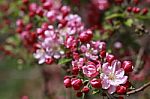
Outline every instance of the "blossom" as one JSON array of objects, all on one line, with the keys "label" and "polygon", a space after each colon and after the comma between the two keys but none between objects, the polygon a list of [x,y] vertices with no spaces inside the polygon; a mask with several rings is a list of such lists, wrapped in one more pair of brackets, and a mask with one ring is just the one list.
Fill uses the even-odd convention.
[{"label": "blossom", "polygon": [[84,58],[80,58],[77,60],[72,61],[72,66],[74,67],[78,67],[80,70],[82,68],[84,63],[85,63],[85,59]]},{"label": "blossom", "polygon": [[43,39],[42,37],[38,43],[40,45],[34,54],[34,57],[37,59],[39,59],[39,64],[40,64],[44,63],[47,59],[52,58],[57,59],[62,58],[60,57],[64,55],[64,52],[61,48],[61,47],[63,44],[63,38],[56,29],[55,31],[54,28],[54,27],[50,25],[47,27],[49,28],[44,31],[43,32],[44,37]]},{"label": "blossom", "polygon": [[103,42],[98,41],[94,42],[96,41],[90,41],[92,42],[85,44],[87,45],[81,45],[80,49],[83,54],[88,58],[92,60],[97,60],[99,56],[99,52],[104,51],[106,48],[106,44]]},{"label": "blossom", "polygon": [[82,67],[83,73],[84,74],[88,77],[96,77],[99,73],[100,64],[98,64],[98,65],[92,62],[88,62],[87,65],[86,65]]},{"label": "blossom", "polygon": [[65,44],[66,48],[71,48],[69,49],[74,50],[77,45],[77,41],[74,36],[68,36],[66,39]]},{"label": "blossom", "polygon": [[[78,34],[82,31],[84,30],[84,25],[81,20],[81,17],[76,14],[70,14],[68,15],[63,19],[66,23],[64,27],[62,27],[64,28],[60,30],[64,32],[66,33],[64,34],[73,35]],[[61,22],[58,27],[61,27],[62,26]]]},{"label": "blossom", "polygon": [[125,84],[127,80],[128,77],[124,75],[125,73],[124,69],[122,67],[121,69],[121,64],[118,60],[114,60],[111,64],[110,66],[108,62],[103,64],[102,67],[102,72],[100,76],[100,77],[102,80],[102,88],[104,89],[108,89],[108,92],[111,94],[115,92],[116,91],[116,87],[120,85],[121,84]]}]

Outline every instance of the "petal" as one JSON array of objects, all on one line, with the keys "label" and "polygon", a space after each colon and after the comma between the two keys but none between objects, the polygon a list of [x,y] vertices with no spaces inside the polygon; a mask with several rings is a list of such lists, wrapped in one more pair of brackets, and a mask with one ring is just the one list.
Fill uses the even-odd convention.
[{"label": "petal", "polygon": [[107,76],[110,72],[111,74],[111,69],[108,67],[110,67],[108,63],[104,63],[102,66],[102,72],[106,74]]},{"label": "petal", "polygon": [[97,60],[98,58],[99,57],[91,54],[89,57],[91,60]]},{"label": "petal", "polygon": [[117,78],[113,80],[109,80],[109,83],[114,86],[119,86],[121,84],[125,84],[127,80],[127,78],[129,77],[125,76],[121,78]]},{"label": "petal", "polygon": [[110,86],[108,90],[109,95],[110,94],[113,94],[116,90],[116,86]]},{"label": "petal", "polygon": [[37,52],[32,55],[37,59],[38,59],[43,56],[44,52],[42,49],[40,49],[35,51]]},{"label": "petal", "polygon": [[121,68],[115,72],[116,78],[122,78],[123,77],[125,73],[123,68]]},{"label": "petal", "polygon": [[42,59],[39,59],[38,63],[41,64],[45,62],[45,58],[40,58]]},{"label": "petal", "polygon": [[86,46],[85,45],[81,45],[81,47],[80,47],[82,52],[86,52],[87,50]]},{"label": "petal", "polygon": [[103,90],[104,89],[108,89],[110,86],[109,82],[108,84],[108,79],[103,79],[101,83],[102,85]]},{"label": "petal", "polygon": [[121,65],[121,62],[117,60],[114,60],[114,62],[113,60],[111,64],[113,73],[117,70],[120,69]]}]

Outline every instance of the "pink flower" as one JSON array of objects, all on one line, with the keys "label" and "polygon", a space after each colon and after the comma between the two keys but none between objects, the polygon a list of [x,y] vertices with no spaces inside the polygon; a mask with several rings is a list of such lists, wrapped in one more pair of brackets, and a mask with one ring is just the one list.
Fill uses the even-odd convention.
[{"label": "pink flower", "polygon": [[34,54],[34,57],[37,59],[39,59],[39,64],[41,64],[45,62],[46,62],[47,58],[48,60],[54,58],[54,59],[58,59],[62,57],[63,55],[64,57],[64,52],[61,48],[62,44],[63,46],[64,40],[57,30],[54,30],[54,27],[51,25],[49,25],[48,27],[49,28],[41,32],[45,33],[43,34],[44,36],[44,38],[38,38],[40,39],[38,43],[39,43],[39,47],[38,48]]},{"label": "pink flower", "polygon": [[72,61],[72,66],[74,67],[78,67],[80,70],[82,68],[84,63],[85,63],[85,59],[84,58],[80,58],[77,60]]},{"label": "pink flower", "polygon": [[98,58],[98,50],[97,50],[93,48],[92,48],[91,44],[87,43],[89,44],[83,45],[81,45],[81,52],[88,58],[92,60],[97,60]]},{"label": "pink flower", "polygon": [[114,60],[111,64],[110,66],[109,63],[104,63],[102,66],[102,72],[100,76],[100,77],[102,80],[102,88],[104,89],[108,89],[108,92],[111,94],[115,92],[116,91],[116,87],[120,85],[121,84],[125,84],[127,80],[128,77],[124,75],[125,73],[124,69],[122,67],[121,69],[121,64],[118,60]]},{"label": "pink flower", "polygon": [[83,54],[88,58],[92,60],[97,60],[99,56],[99,52],[104,51],[106,50],[106,46],[105,42],[96,41],[95,43],[95,41],[91,41],[91,42],[85,45],[81,45],[80,49]]},{"label": "pink flower", "polygon": [[[67,22],[64,28],[62,28],[66,30],[64,31],[69,35],[79,34],[80,32],[84,30],[84,25],[81,20],[81,17],[75,14],[70,14],[68,15],[63,19]],[[59,24],[60,26],[62,25],[60,24]]]},{"label": "pink flower", "polygon": [[77,47],[77,40],[73,37],[75,36],[70,36],[66,38],[65,44],[66,48],[70,48],[72,51],[75,47],[76,45]]},{"label": "pink flower", "polygon": [[87,65],[86,65],[82,67],[83,73],[84,74],[88,77],[96,77],[99,73],[100,64],[97,65],[91,62],[88,62]]}]

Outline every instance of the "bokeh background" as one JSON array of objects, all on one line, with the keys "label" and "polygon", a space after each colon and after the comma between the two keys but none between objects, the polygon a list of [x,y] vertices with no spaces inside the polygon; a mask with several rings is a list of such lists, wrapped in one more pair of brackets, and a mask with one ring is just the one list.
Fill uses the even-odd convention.
[{"label": "bokeh background", "polygon": [[[17,33],[16,32],[16,24],[15,26],[16,21],[19,17],[19,8],[21,1],[22,0],[0,0],[0,99],[21,99],[22,96],[29,96],[29,99],[78,99],[75,95],[71,89],[66,89],[63,85],[63,78],[65,74],[65,71],[61,70],[61,66],[53,65],[44,65],[42,66],[37,64],[31,53],[27,50],[25,48]],[[131,80],[136,89],[137,88],[141,86],[150,80],[150,54],[149,56],[150,48],[150,36],[148,35],[144,35],[144,36],[137,39],[136,38],[136,42],[142,46],[147,46],[146,53],[144,53],[145,60],[143,66],[141,70],[138,74],[134,75],[132,75]],[[141,92],[128,97],[125,97],[125,99],[150,99],[150,87]],[[81,4],[81,8],[83,7],[82,11],[78,12],[77,13],[81,15],[86,23],[88,24],[88,23],[84,17],[87,16],[83,13],[86,13],[85,5]],[[147,27],[148,30],[150,30],[150,14],[148,14],[147,18],[143,20],[143,21]],[[86,99],[104,99],[100,95],[90,96],[90,94],[86,96]],[[147,3],[143,5],[147,7],[148,8],[150,8],[150,1],[148,0],[144,0],[142,1]],[[29,0],[32,2],[40,2],[37,0]],[[98,22],[95,20],[89,20],[91,21]],[[96,10],[91,10],[94,11]]]}]

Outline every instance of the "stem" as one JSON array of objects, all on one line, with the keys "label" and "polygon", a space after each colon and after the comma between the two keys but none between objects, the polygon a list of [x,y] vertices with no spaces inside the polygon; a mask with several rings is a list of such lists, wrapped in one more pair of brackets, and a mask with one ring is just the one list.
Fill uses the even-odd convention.
[{"label": "stem", "polygon": [[137,93],[144,90],[146,88],[150,86],[150,80],[149,82],[140,87],[140,88],[127,92],[127,95],[129,95]]},{"label": "stem", "polygon": [[107,94],[108,99],[117,99],[115,97],[110,94],[106,91],[106,96]]},{"label": "stem", "polygon": [[83,93],[82,99],[85,99],[85,94]]}]

